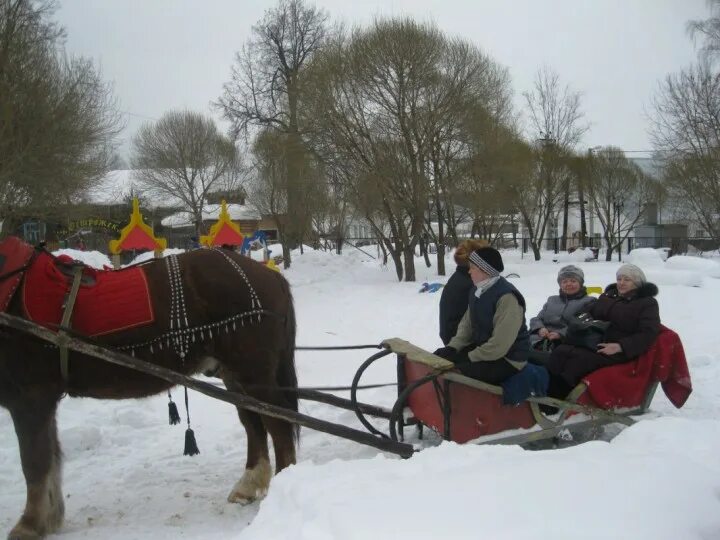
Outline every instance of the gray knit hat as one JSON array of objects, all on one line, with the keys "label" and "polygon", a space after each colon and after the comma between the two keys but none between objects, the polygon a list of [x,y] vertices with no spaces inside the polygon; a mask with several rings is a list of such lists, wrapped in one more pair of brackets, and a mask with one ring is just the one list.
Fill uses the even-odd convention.
[{"label": "gray knit hat", "polygon": [[584,273],[582,269],[574,265],[568,265],[561,268],[558,274],[557,279],[559,285],[564,278],[572,278],[577,280],[581,284],[579,285],[584,285]]},{"label": "gray knit hat", "polygon": [[637,287],[644,285],[647,281],[646,277],[644,273],[638,266],[631,264],[624,264],[618,269],[616,273],[616,277],[623,276],[630,278]]}]

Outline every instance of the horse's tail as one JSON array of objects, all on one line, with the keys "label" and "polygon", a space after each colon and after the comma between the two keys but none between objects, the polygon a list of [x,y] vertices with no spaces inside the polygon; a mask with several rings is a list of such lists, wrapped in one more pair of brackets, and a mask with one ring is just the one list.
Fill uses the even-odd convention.
[{"label": "horse's tail", "polygon": [[[283,350],[281,355],[277,373],[277,382],[280,387],[289,388],[293,390],[285,390],[285,397],[288,404],[291,409],[296,412],[298,411],[298,395],[295,390],[297,387],[297,378],[295,364],[296,328],[296,321],[292,294],[288,282],[280,275],[277,276],[281,279],[283,292],[285,293],[288,300],[287,312],[285,319],[285,341]],[[296,443],[299,439],[300,431],[300,426],[295,423],[293,432]]]}]

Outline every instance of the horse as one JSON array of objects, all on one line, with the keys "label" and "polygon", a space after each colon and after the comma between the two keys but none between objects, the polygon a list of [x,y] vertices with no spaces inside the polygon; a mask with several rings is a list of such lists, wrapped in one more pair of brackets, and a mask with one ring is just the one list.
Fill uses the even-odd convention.
[{"label": "horse", "polygon": [[[214,371],[229,391],[244,393],[264,402],[297,411],[297,382],[294,360],[296,325],[290,286],[281,274],[235,252],[219,248],[197,250],[150,261],[140,266],[153,314],[152,322],[93,337],[103,347],[131,353],[141,359],[186,375]],[[104,399],[143,398],[166,391],[173,385],[164,380],[71,351],[68,358],[69,370],[65,378],[60,365],[58,348],[6,327],[0,331],[0,406],[9,410],[17,434],[22,468],[28,490],[24,512],[9,534],[8,539],[40,538],[59,529],[65,516],[61,480],[61,452],[56,423],[56,410],[63,395]],[[246,504],[266,495],[272,474],[267,441],[268,433],[273,441],[276,473],[296,462],[295,446],[299,437],[299,428],[285,421],[238,408],[238,415],[247,435],[247,452],[245,470],[228,495],[228,502]],[[9,314],[28,318],[25,289],[30,283],[26,275],[6,308]]]}]

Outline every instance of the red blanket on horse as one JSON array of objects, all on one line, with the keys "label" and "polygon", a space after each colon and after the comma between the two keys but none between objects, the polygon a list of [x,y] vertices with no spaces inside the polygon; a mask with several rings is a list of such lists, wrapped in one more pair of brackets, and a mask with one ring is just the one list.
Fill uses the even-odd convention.
[{"label": "red blanket on horse", "polygon": [[[154,318],[146,277],[141,267],[135,267],[117,271],[101,271],[86,267],[82,270],[89,283],[81,283],[72,316],[72,328],[82,334],[89,336],[98,336],[152,323]],[[63,312],[63,303],[73,281],[57,268],[55,258],[46,253],[41,253],[27,271],[22,291],[22,299],[25,316],[30,320],[53,329],[60,323]],[[66,262],[70,262],[69,257],[64,257]]]},{"label": "red blanket on horse", "polygon": [[677,408],[681,408],[693,390],[684,350],[679,337],[674,331],[662,326],[660,333],[651,347],[636,360],[598,370],[582,379],[589,389],[580,399],[581,403],[595,404],[603,408],[633,408],[641,405],[648,386],[654,382],[660,382],[667,397]]}]

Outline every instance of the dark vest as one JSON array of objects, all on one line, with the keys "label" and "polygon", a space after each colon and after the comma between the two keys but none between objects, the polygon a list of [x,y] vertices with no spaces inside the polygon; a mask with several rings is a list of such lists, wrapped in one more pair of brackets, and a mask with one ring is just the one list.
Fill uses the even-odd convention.
[{"label": "dark vest", "polygon": [[515,341],[506,355],[508,359],[520,362],[527,361],[530,346],[529,335],[525,321],[525,310],[526,306],[524,298],[516,288],[504,278],[500,277],[498,281],[478,298],[474,295],[475,287],[471,292],[469,298],[469,307],[473,333],[473,339],[476,346],[482,345],[491,337],[493,328],[493,320],[499,299],[504,295],[510,293],[514,294],[523,311],[523,319]]}]

